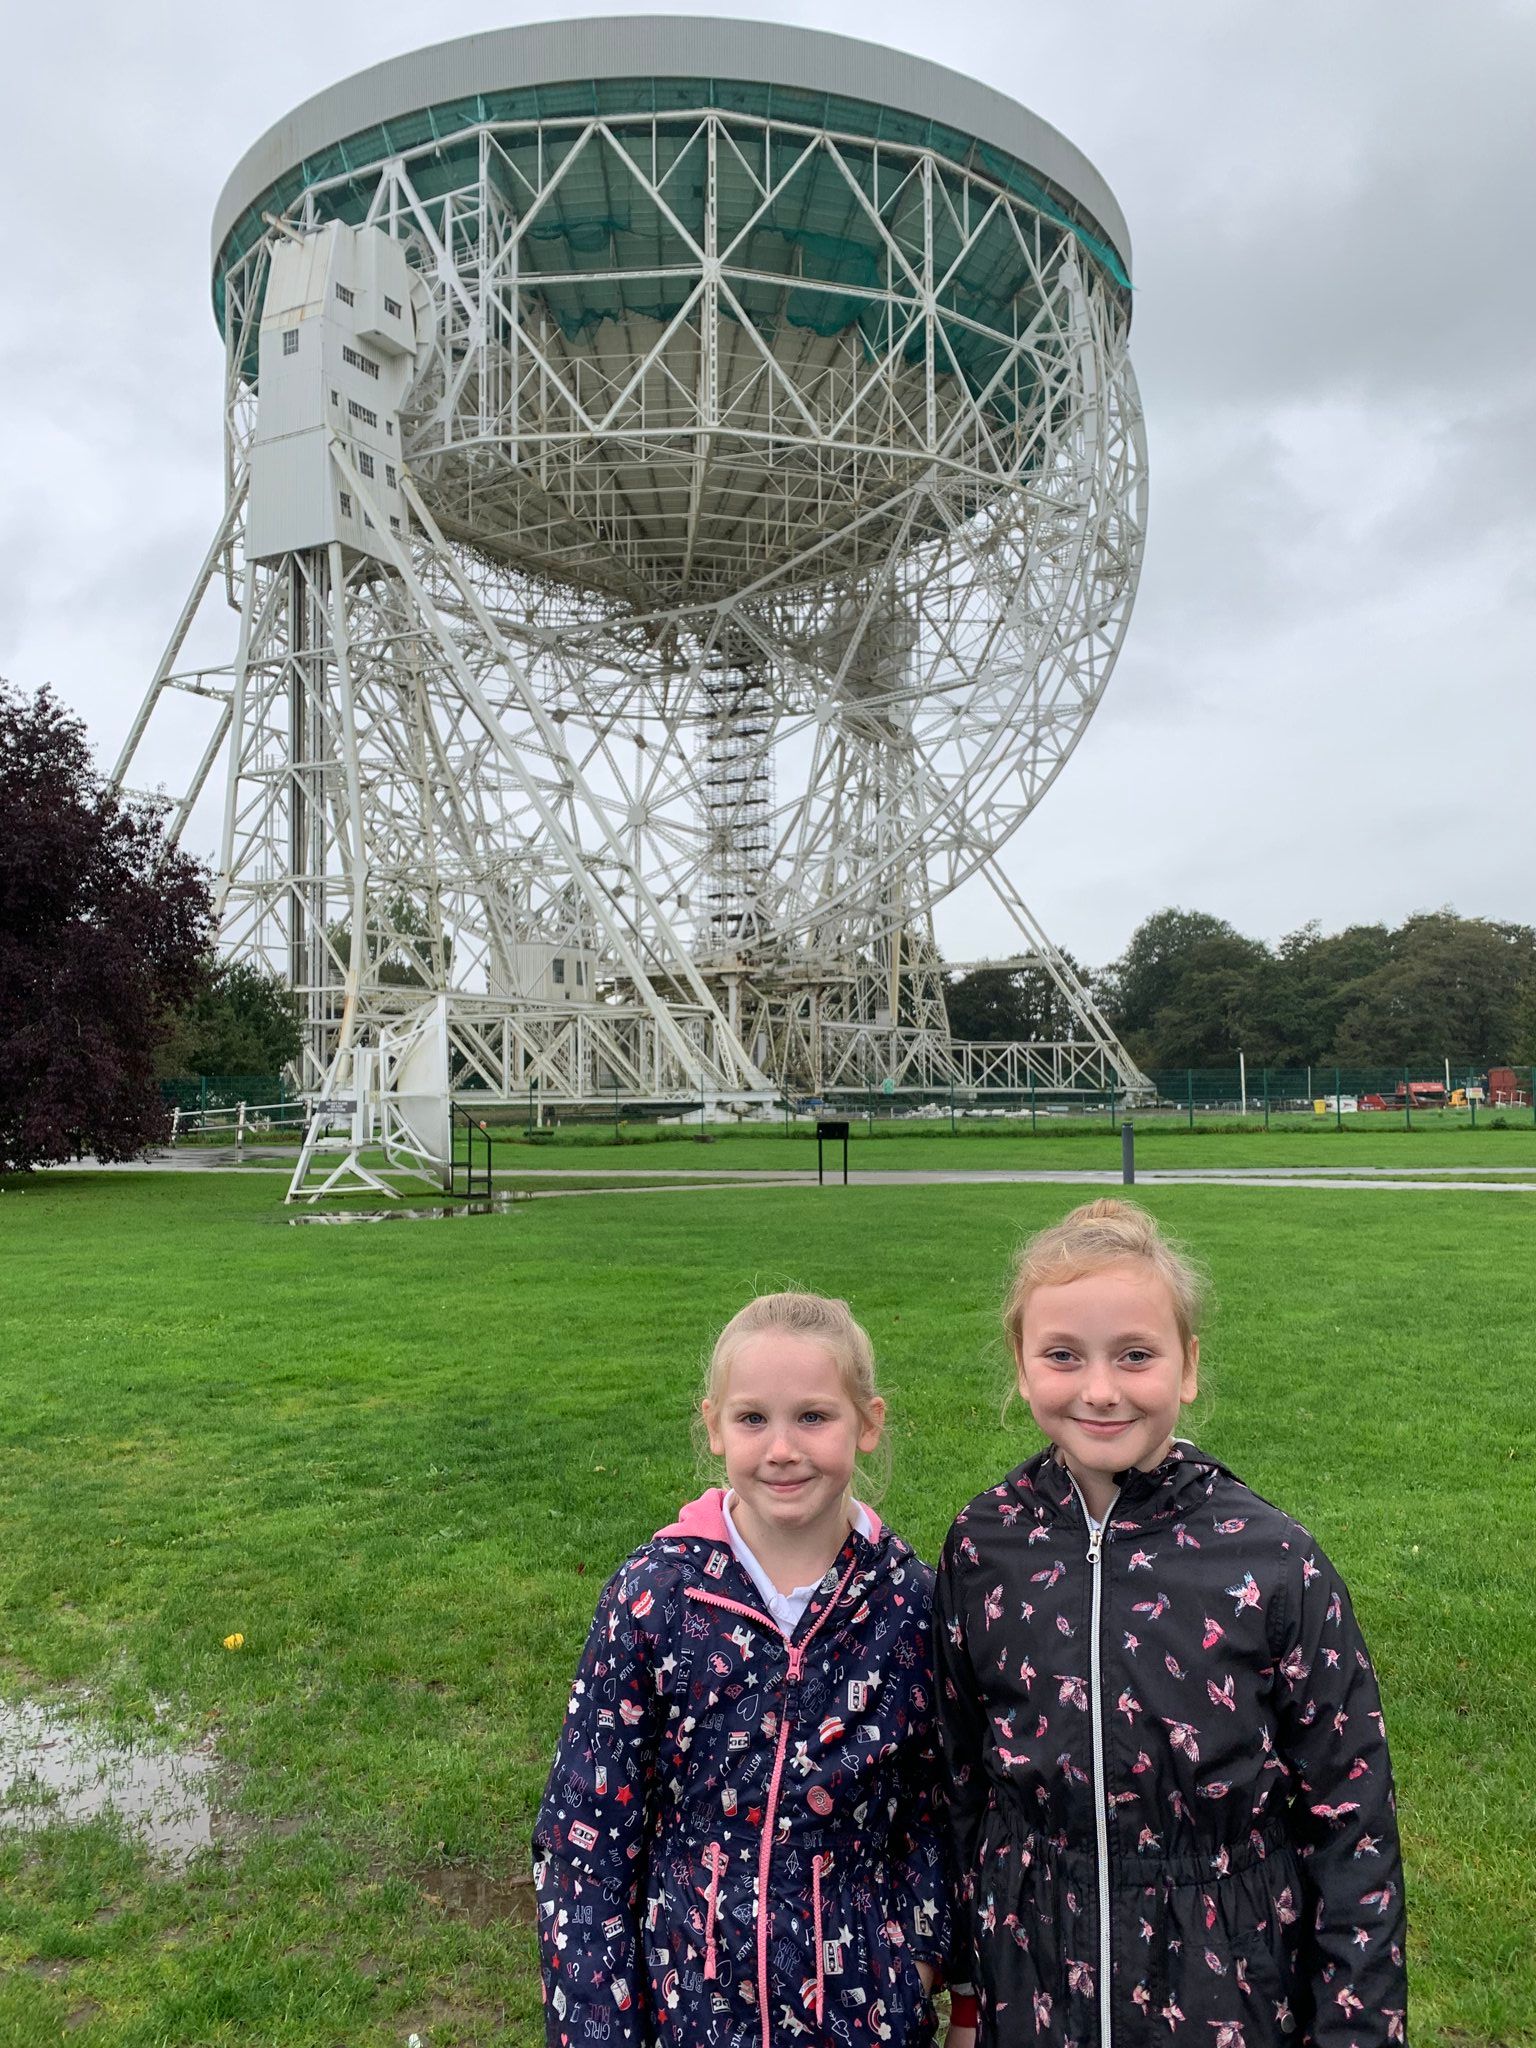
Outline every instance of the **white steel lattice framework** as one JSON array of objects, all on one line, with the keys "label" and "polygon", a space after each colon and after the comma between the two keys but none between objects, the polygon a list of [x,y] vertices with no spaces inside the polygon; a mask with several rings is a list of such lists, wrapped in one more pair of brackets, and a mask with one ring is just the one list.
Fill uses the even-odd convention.
[{"label": "white steel lattice framework", "polygon": [[[215,299],[226,341],[227,510],[117,767],[126,779],[154,712],[176,690],[211,698],[217,722],[171,822],[179,833],[206,783],[224,777],[219,892],[225,946],[292,979],[306,1015],[305,1086],[433,991],[446,988],[458,1073],[498,1095],[566,1100],[868,1085],[1137,1089],[1141,1078],[997,865],[997,854],[1060,770],[1101,697],[1126,627],[1141,558],[1147,472],[1128,336],[1124,226],[1091,166],[1033,115],[951,73],[827,36],[754,24],[631,20],[478,37],[378,68],[311,102],[251,153],[226,192],[215,234]],[[933,906],[980,872],[1078,1020],[1065,1042],[1007,1049],[954,1044],[944,1013]],[[239,609],[238,642],[227,668],[185,670],[181,650],[208,596]]]}]

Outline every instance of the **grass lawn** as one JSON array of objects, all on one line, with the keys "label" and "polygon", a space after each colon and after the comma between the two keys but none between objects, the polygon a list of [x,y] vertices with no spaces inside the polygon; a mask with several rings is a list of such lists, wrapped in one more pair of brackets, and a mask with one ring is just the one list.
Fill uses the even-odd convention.
[{"label": "grass lawn", "polygon": [[[526,1871],[528,1830],[576,1653],[602,1578],[696,1483],[685,1420],[710,1330],[753,1291],[794,1282],[849,1295],[881,1351],[897,1446],[888,1516],[931,1557],[955,1506],[1032,1447],[1027,1427],[997,1421],[1003,1374],[994,1316],[1011,1244],[1073,1199],[1060,1186],[792,1189],[520,1203],[505,1214],[375,1229],[289,1229],[273,1178],[46,1174],[0,1194],[0,1695],[92,1688],[91,1712],[118,1729],[219,1740],[240,1839],[167,1879],[103,1824],[0,1839],[0,2048],[73,2040],[122,2048],[273,2042],[287,2048],[541,2041],[532,1938],[523,1928],[448,1917],[415,1879],[445,1861],[498,1880]],[[1462,2048],[1536,2042],[1535,1625],[1528,1582],[1536,1524],[1529,1332],[1536,1312],[1532,1198],[1177,1188],[1142,1195],[1212,1266],[1220,1306],[1207,1337],[1214,1394],[1199,1435],[1250,1481],[1306,1519],[1346,1572],[1383,1675],[1408,1847],[1417,2040]],[[1477,1163],[1536,1163],[1526,1139],[1478,1131]],[[1471,1134],[1427,1163],[1470,1164]],[[871,1144],[883,1153],[936,1142],[902,1134]],[[650,1150],[603,1160],[675,1170]],[[962,1165],[1005,1152],[961,1139]],[[693,1161],[736,1166],[724,1140]]]}]

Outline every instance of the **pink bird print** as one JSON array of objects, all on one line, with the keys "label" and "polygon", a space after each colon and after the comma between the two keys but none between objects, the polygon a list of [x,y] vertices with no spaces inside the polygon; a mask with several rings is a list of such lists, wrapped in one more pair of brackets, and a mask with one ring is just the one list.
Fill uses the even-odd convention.
[{"label": "pink bird print", "polygon": [[1160,1843],[1160,1836],[1148,1827],[1143,1827],[1138,1837],[1138,1853],[1144,1853],[1148,1851],[1157,1849]]},{"label": "pink bird print", "polygon": [[1338,1626],[1342,1617],[1342,1609],[1339,1593],[1335,1591],[1330,1600],[1326,1616],[1327,1621],[1330,1625]]},{"label": "pink bird print", "polygon": [[1316,1563],[1314,1557],[1310,1556],[1303,1560],[1303,1570],[1304,1586],[1310,1586],[1314,1579],[1320,1575],[1320,1568]]},{"label": "pink bird print", "polygon": [[1123,1647],[1133,1655],[1139,1650],[1140,1644],[1139,1638],[1130,1632],[1126,1632],[1123,1641]]},{"label": "pink bird print", "polygon": [[1027,1692],[1031,1687],[1037,1673],[1036,1669],[1026,1656],[1021,1662],[1019,1673],[1019,1680]]},{"label": "pink bird print", "polygon": [[1167,2020],[1171,2034],[1175,2030],[1176,2026],[1184,2021],[1185,2017],[1183,2012],[1174,2001],[1170,2000],[1161,2010],[1160,2016]]},{"label": "pink bird print", "polygon": [[984,1596],[983,1605],[984,1624],[988,1630],[1001,1618],[1003,1607],[1003,1589],[1000,1583]]},{"label": "pink bird print", "polygon": [[997,1753],[1006,1768],[1011,1769],[1019,1767],[1027,1767],[1031,1761],[1027,1753],[1023,1754],[1015,1754],[999,1743]]},{"label": "pink bird print", "polygon": [[1014,1709],[993,1715],[994,1725],[1001,1739],[1011,1741],[1014,1737]]},{"label": "pink bird print", "polygon": [[1160,1618],[1162,1614],[1169,1610],[1171,1603],[1165,1592],[1159,1592],[1154,1601],[1133,1603],[1132,1610],[1135,1614],[1144,1615],[1153,1620]]},{"label": "pink bird print", "polygon": [[1217,1917],[1215,1901],[1209,1893],[1201,1893],[1201,1903],[1204,1921],[1208,1933],[1214,1925]]},{"label": "pink bird print", "polygon": [[1059,1703],[1070,1704],[1086,1712],[1089,1705],[1086,1681],[1080,1677],[1056,1673],[1059,1684]]},{"label": "pink bird print", "polygon": [[1206,2022],[1215,2031],[1216,2039],[1213,2048],[1246,2048],[1241,2024],[1236,2022]]},{"label": "pink bird print", "polygon": [[1240,1584],[1225,1589],[1228,1595],[1234,1598],[1236,1605],[1236,1614],[1241,1615],[1245,1608],[1253,1607],[1257,1609],[1261,1604],[1261,1592],[1251,1572],[1246,1571]]},{"label": "pink bird print", "polygon": [[1197,1732],[1193,1725],[1162,1717],[1170,1732],[1169,1741],[1174,1750],[1184,1755],[1193,1763],[1200,1761]]},{"label": "pink bird print", "polygon": [[1037,1717],[1037,1722],[1034,1739],[1039,1740],[1043,1738],[1049,1727],[1048,1717],[1042,1712]]},{"label": "pink bird print", "polygon": [[1037,1525],[1029,1531],[1026,1541],[1030,1544],[1049,1540],[1049,1532],[1044,1524],[1037,1523]]},{"label": "pink bird print", "polygon": [[1027,1624],[1032,1620],[1035,1610],[1033,1603],[1027,1601],[1021,1602],[1021,1620]]},{"label": "pink bird print", "polygon": [[1022,1503],[1005,1503],[999,1509],[999,1517],[1005,1527],[1012,1527],[1023,1510]]},{"label": "pink bird print", "polygon": [[1069,1991],[1077,1992],[1089,1997],[1094,1996],[1094,1977],[1093,1966],[1087,1962],[1075,1961],[1069,1958],[1067,1962]]},{"label": "pink bird print", "polygon": [[1292,1649],[1281,1663],[1279,1669],[1281,1673],[1293,1687],[1299,1684],[1306,1678],[1310,1667],[1299,1646]]},{"label": "pink bird print", "polygon": [[1072,1636],[1075,1632],[1072,1624],[1065,1615],[1058,1614],[1056,1618],[1056,1625],[1058,1632],[1067,1637]]},{"label": "pink bird print", "polygon": [[1246,1998],[1252,1998],[1252,1988],[1248,1977],[1246,1960],[1240,1956],[1234,1959],[1234,1974],[1236,1982]]},{"label": "pink bird print", "polygon": [[1037,2035],[1050,2026],[1053,2000],[1050,1995],[1036,1990],[1033,1995],[1033,2005],[1035,2028]]},{"label": "pink bird print", "polygon": [[1234,1518],[1214,1523],[1215,1533],[1222,1535],[1231,1535],[1239,1533],[1246,1527],[1246,1518]]},{"label": "pink bird print", "polygon": [[[1230,1866],[1230,1858],[1228,1849],[1223,1845],[1212,1858],[1213,1869],[1218,1877],[1224,1877],[1228,1874]],[[1261,1929],[1264,1923],[1260,1922]]]},{"label": "pink bird print", "polygon": [[1031,1583],[1043,1584],[1048,1588],[1053,1587],[1065,1574],[1065,1565],[1058,1559],[1050,1568],[1031,1575]]},{"label": "pink bird print", "polygon": [[1207,1680],[1207,1692],[1212,1703],[1234,1713],[1236,1712],[1235,1691],[1235,1674],[1229,1673],[1219,1688],[1212,1680]]},{"label": "pink bird print", "polygon": [[1144,1550],[1137,1550],[1131,1556],[1128,1569],[1133,1572],[1139,1569],[1150,1571],[1157,1553],[1149,1553]]},{"label": "pink bird print", "polygon": [[1212,1950],[1208,1949],[1204,1952],[1204,1960],[1207,1967],[1214,1975],[1224,1976],[1228,1973],[1226,1964],[1218,1954]]},{"label": "pink bird print", "polygon": [[1287,1885],[1276,1898],[1276,1917],[1282,1927],[1294,1925],[1298,1917],[1291,1888]]},{"label": "pink bird print", "polygon": [[979,1554],[972,1539],[968,1535],[962,1537],[958,1546],[960,1555],[963,1561],[971,1566],[979,1563]]},{"label": "pink bird print", "polygon": [[1172,1654],[1165,1654],[1165,1665],[1171,1675],[1176,1679],[1181,1680],[1185,1677],[1186,1673]]},{"label": "pink bird print", "polygon": [[1275,2016],[1276,2022],[1282,2032],[1288,2033],[1293,2031],[1295,2022],[1288,2000],[1283,1999],[1275,2003]]},{"label": "pink bird print", "polygon": [[1321,1803],[1314,1803],[1309,1810],[1316,1815],[1334,1822],[1345,1820],[1349,1815],[1359,1811],[1359,1802],[1347,1802],[1336,1805]]},{"label": "pink bird print", "polygon": [[1389,2042],[1405,2042],[1405,2014],[1402,2009],[1382,2008],[1388,2023],[1387,2036]]},{"label": "pink bird print", "polygon": [[1364,1833],[1359,1838],[1352,1855],[1357,1859],[1365,1855],[1376,1855],[1379,1845],[1378,1838]]},{"label": "pink bird print", "polygon": [[1199,1796],[1211,1800],[1219,1800],[1228,1796],[1231,1790],[1230,1781],[1212,1780],[1198,1787]]},{"label": "pink bird print", "polygon": [[1123,1689],[1116,1704],[1116,1710],[1126,1715],[1128,1725],[1132,1723],[1135,1715],[1142,1711],[1141,1703],[1134,1697],[1129,1688]]},{"label": "pink bird print", "polygon": [[1353,2014],[1364,2010],[1363,2003],[1349,1985],[1344,1985],[1335,1995],[1335,2002],[1344,2012]]},{"label": "pink bird print", "polygon": [[1374,1906],[1379,1914],[1386,1914],[1395,1896],[1395,1887],[1389,1884],[1361,1896],[1360,1903],[1364,1906]]},{"label": "pink bird print", "polygon": [[1133,1774],[1141,1775],[1151,1768],[1151,1759],[1145,1751],[1139,1751],[1132,1767]]},{"label": "pink bird print", "polygon": [[1181,1548],[1198,1548],[1202,1547],[1198,1539],[1190,1534],[1185,1524],[1180,1523],[1176,1525],[1174,1533],[1176,1545]]}]

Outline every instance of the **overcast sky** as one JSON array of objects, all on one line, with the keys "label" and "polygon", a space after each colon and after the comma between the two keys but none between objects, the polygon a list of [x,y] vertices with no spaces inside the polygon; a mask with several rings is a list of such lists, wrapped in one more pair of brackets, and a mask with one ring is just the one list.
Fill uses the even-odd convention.
[{"label": "overcast sky", "polygon": [[[1151,538],[1127,644],[1104,701],[1061,778],[1011,844],[1006,863],[1052,936],[1090,964],[1114,957],[1139,919],[1170,902],[1208,910],[1270,940],[1316,916],[1326,929],[1451,902],[1465,914],[1535,919],[1533,615],[1536,611],[1536,308],[1529,223],[1536,204],[1536,4],[1522,0],[1003,0],[956,6],[785,4],[678,10],[758,15],[870,37],[977,74],[1059,126],[1103,171],[1130,221],[1137,287],[1132,349],[1148,416]],[[220,515],[220,350],[208,299],[208,232],[216,195],[245,147],[295,103],[353,70],[427,42],[552,14],[481,3],[426,10],[391,0],[265,0],[256,11],[151,0],[24,11],[7,22],[0,144],[8,202],[0,218],[0,675],[27,689],[49,680],[82,715],[109,766]],[[940,936],[952,958],[1011,945],[984,895],[943,912]],[[169,753],[143,779],[177,772]]]}]

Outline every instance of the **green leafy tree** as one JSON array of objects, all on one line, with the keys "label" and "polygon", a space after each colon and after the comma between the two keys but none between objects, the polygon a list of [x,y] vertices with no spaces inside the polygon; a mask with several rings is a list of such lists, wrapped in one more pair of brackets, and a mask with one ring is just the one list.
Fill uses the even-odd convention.
[{"label": "green leafy tree", "polygon": [[[1043,968],[980,967],[950,977],[944,994],[952,1036],[957,1039],[995,1042],[1063,1040],[1073,1035],[1073,1010],[1055,981]],[[1068,955],[1063,956],[1078,979],[1087,979],[1082,968]]]},{"label": "green leafy tree", "polygon": [[177,1014],[173,1032],[160,1057],[161,1072],[180,1075],[274,1075],[299,1054],[301,1044],[297,1000],[285,982],[244,962],[208,960],[203,983],[192,1000]]},{"label": "green leafy tree", "polygon": [[1352,984],[1337,1035],[1337,1055],[1344,1062],[1394,1065],[1448,1057],[1454,1062],[1480,1066],[1509,1059],[1521,1033],[1523,992],[1536,970],[1536,933],[1530,926],[1459,917],[1449,909],[1410,917],[1392,936],[1391,958]]}]

